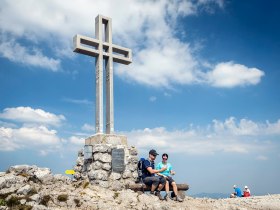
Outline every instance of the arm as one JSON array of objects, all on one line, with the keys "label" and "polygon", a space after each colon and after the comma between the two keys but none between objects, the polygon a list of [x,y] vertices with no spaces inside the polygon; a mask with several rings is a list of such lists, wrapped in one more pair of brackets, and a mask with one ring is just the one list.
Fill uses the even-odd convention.
[{"label": "arm", "polygon": [[153,174],[162,172],[166,170],[166,167],[164,167],[158,170],[152,169],[152,167],[148,167],[147,169],[149,172],[149,173]]},{"label": "arm", "polygon": [[170,173],[171,175],[175,175],[175,171],[173,169],[171,163],[170,166]]}]

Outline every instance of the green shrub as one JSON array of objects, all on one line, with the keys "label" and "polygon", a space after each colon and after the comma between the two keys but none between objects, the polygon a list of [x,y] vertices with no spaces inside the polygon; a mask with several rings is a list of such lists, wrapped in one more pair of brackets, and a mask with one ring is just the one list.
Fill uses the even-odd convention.
[{"label": "green shrub", "polygon": [[89,183],[90,182],[85,182],[84,181],[83,186],[84,189],[88,187]]},{"label": "green shrub", "polygon": [[0,206],[5,206],[6,204],[6,203],[5,199],[1,199],[0,197]]},{"label": "green shrub", "polygon": [[61,202],[66,202],[68,199],[68,195],[66,194],[62,194],[58,196],[57,199],[58,200]]},{"label": "green shrub", "polygon": [[7,202],[7,206],[10,207],[16,206],[20,204],[20,200],[19,202],[20,199],[17,197],[12,196]]}]

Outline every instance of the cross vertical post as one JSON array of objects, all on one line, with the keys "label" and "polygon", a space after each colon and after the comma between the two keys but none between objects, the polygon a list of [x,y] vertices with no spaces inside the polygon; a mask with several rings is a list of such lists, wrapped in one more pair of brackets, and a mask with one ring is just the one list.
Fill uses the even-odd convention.
[{"label": "cross vertical post", "polygon": [[[132,62],[132,54],[130,49],[122,47],[112,44],[112,22],[111,18],[105,17],[101,15],[98,15],[95,20],[95,35],[96,39],[87,37],[81,35],[77,35],[73,37],[74,47],[74,52],[84,54],[92,57],[96,57],[95,63],[96,73],[96,117],[96,133],[103,133],[103,59],[105,60],[106,78],[106,134],[110,134],[114,133],[114,109],[113,86],[113,62],[121,63],[127,65]],[[103,42],[103,32],[105,39]]]}]

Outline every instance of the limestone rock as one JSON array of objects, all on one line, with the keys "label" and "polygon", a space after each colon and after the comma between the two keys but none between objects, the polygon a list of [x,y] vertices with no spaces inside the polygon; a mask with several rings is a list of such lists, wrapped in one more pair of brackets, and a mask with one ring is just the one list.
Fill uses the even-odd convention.
[{"label": "limestone rock", "polygon": [[119,180],[121,178],[121,174],[113,172],[112,172],[109,178],[111,179],[109,180]]},{"label": "limestone rock", "polygon": [[102,154],[104,153],[96,153],[95,152],[94,157],[95,162],[96,160],[100,161],[104,163],[109,163],[113,160],[112,159],[111,155],[110,155],[106,153]]},{"label": "limestone rock", "polygon": [[37,203],[40,201],[40,195],[39,194],[35,194],[29,197],[29,198]]},{"label": "limestone rock", "polygon": [[102,165],[102,169],[109,171],[111,168],[111,164],[110,163],[106,163]]},{"label": "limestone rock", "polygon": [[71,181],[72,180],[68,177],[61,174],[57,174],[53,176],[54,181],[60,181],[64,183],[67,183]]},{"label": "limestone rock", "polygon": [[91,168],[94,170],[98,170],[101,169],[103,164],[101,164],[103,163],[99,161],[95,161],[91,164]]},{"label": "limestone rock", "polygon": [[[119,210],[126,209],[161,209],[165,210],[172,209],[205,209],[214,210],[234,209],[238,210],[261,209],[269,209],[274,210],[279,209],[280,194],[261,196],[254,196],[246,198],[227,199],[194,198],[186,196],[183,202],[179,202],[171,200],[167,201],[160,201],[158,197],[147,193],[138,192],[136,193],[127,189],[122,189],[125,185],[132,181],[132,179],[122,179],[120,173],[111,173],[109,181],[100,179],[104,176],[108,176],[108,172],[104,170],[97,170],[96,174],[91,175],[100,180],[93,180],[73,182],[72,180],[64,182],[62,175],[53,175],[53,182],[43,183],[45,182],[34,182],[30,179],[27,179],[20,174],[23,168],[14,167],[17,168],[9,173],[1,173],[0,180],[1,187],[0,192],[1,195],[9,194],[1,202],[0,210],[10,208],[5,203],[14,197],[18,199],[19,204],[14,204],[13,209],[22,209],[23,205],[30,206],[34,209],[92,209],[115,209]],[[30,175],[43,171],[39,168],[25,167],[30,171],[35,170]],[[58,201],[58,195],[67,195],[67,200],[63,201]],[[36,189],[37,193],[30,196],[31,189]],[[92,169],[91,173],[95,172]]]},{"label": "limestone rock", "polygon": [[122,175],[122,176],[124,179],[132,177],[132,175],[131,171],[127,170],[125,170]]},{"label": "limestone rock", "polygon": [[30,185],[28,185],[30,184],[26,185],[23,187],[17,190],[17,194],[20,194],[27,195],[31,190],[32,189]]},{"label": "limestone rock", "polygon": [[111,149],[110,145],[106,144],[97,144],[93,146],[93,153],[97,153],[99,152],[103,153],[107,152],[105,153],[110,153],[112,149]]},{"label": "limestone rock", "polygon": [[133,156],[128,159],[128,163],[137,164],[138,162],[138,158],[134,156]]},{"label": "limestone rock", "polygon": [[137,164],[131,164],[133,163],[129,164],[126,166],[126,169],[132,171],[130,172],[135,172],[133,171],[137,170]]},{"label": "limestone rock", "polygon": [[95,171],[90,171],[88,174],[89,179],[96,180],[100,180],[107,181],[108,179],[108,172],[107,172],[103,170],[97,170]]},{"label": "limestone rock", "polygon": [[49,168],[38,168],[38,170],[34,172],[35,177],[39,179],[41,182],[46,183],[52,181],[53,177]]},{"label": "limestone rock", "polygon": [[12,185],[17,183],[18,182],[26,180],[26,178],[19,176],[17,176],[13,174],[8,173],[10,174],[8,174],[5,176],[0,177],[0,189],[5,188],[11,187]]},{"label": "limestone rock", "polygon": [[120,191],[123,187],[123,185],[118,181],[113,181],[111,184],[111,189],[115,191]]},{"label": "limestone rock", "polygon": [[83,166],[84,162],[84,158],[79,156],[76,161],[76,165],[79,166]]},{"label": "limestone rock", "polygon": [[137,156],[138,154],[138,152],[136,148],[135,147],[131,147],[130,149],[129,147],[129,152],[131,156]]}]

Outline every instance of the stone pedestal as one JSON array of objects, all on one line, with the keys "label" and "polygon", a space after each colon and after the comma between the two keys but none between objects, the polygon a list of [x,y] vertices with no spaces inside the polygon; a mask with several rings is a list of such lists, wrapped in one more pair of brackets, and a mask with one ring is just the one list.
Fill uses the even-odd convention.
[{"label": "stone pedestal", "polygon": [[113,190],[119,190],[123,189],[127,185],[135,182],[138,176],[137,170],[138,156],[137,158],[138,153],[135,147],[129,147],[127,144],[127,138],[126,136],[111,134],[97,134],[90,137],[85,140],[85,147],[90,148],[79,152],[77,162],[74,168],[75,172],[74,177],[76,180],[80,180],[87,179],[93,184],[98,185],[105,188],[109,188]]},{"label": "stone pedestal", "polygon": [[118,145],[123,145],[127,146],[127,137],[123,135],[109,134],[96,134],[86,139],[85,140],[85,145],[105,144]]}]

